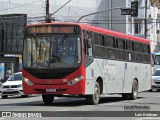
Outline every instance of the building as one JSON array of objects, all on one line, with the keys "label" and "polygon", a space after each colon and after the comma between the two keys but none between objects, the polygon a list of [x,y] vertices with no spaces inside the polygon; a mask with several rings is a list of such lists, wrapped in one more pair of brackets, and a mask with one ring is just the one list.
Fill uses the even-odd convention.
[{"label": "building", "polygon": [[151,49],[152,53],[154,50],[154,52],[158,52],[158,37],[159,31],[158,33],[159,29],[159,24],[158,20],[159,22],[158,17],[158,10],[159,0],[151,0],[150,3],[151,1],[150,10],[151,8],[149,15],[150,19],[148,21],[148,25],[150,22],[150,25],[148,29],[148,34],[150,35],[150,39],[152,44],[151,45]]},{"label": "building", "polygon": [[[131,7],[131,1],[134,1],[132,0],[73,0],[70,2],[57,12],[55,11],[57,10],[65,4],[68,0],[49,0],[50,2],[50,12],[51,14],[55,12],[56,12],[53,16],[56,20],[61,21],[70,21],[77,22],[78,19],[82,16],[91,13],[106,10],[108,11],[102,13],[82,18],[80,22],[94,25],[100,27],[108,29],[117,31],[128,34],[135,35],[141,37],[145,37],[145,16],[147,20],[148,18],[149,20],[150,6],[150,0],[142,0],[138,0],[139,4],[139,13],[138,17],[133,18],[128,15],[126,16],[122,16],[121,14],[121,10],[120,8],[129,8]],[[1,0],[0,3],[1,7],[0,14],[22,13],[27,14],[28,15],[28,24],[35,22],[42,22],[45,18],[45,0],[39,1],[34,0],[30,1],[24,0],[26,1],[14,0],[10,0],[7,2],[3,2],[7,0]],[[113,9],[116,8],[119,7],[119,8],[120,9]],[[147,35],[147,38],[149,38],[149,35]],[[147,23],[147,28],[149,28],[148,25]],[[145,10],[145,4],[146,6],[147,6]],[[147,1],[147,5],[146,5],[146,1]],[[146,12],[146,17],[145,15]]]},{"label": "building", "polygon": [[[153,2],[152,7],[155,7],[153,8],[158,9],[158,12],[157,18],[155,22],[156,22],[156,26],[154,26],[158,29],[154,32],[156,32],[155,36],[157,37],[154,42],[154,43],[156,47],[155,51],[158,52],[160,52],[160,1],[158,0],[153,0],[155,1],[151,0],[152,4]],[[153,14],[157,14],[157,13],[155,13]],[[156,10],[156,12],[157,12],[157,11]]]},{"label": "building", "polygon": [[[63,7],[62,6],[69,1],[67,0],[49,0],[50,2],[50,12],[57,21],[68,21],[77,22],[78,19],[84,15],[100,11],[105,11],[106,9],[106,12],[101,13],[86,17],[80,20],[81,23],[85,23],[104,28],[132,35],[144,38],[150,39],[152,44],[151,47],[151,51],[160,51],[160,35],[158,34],[157,34],[159,30],[158,22],[158,18],[160,18],[160,13],[157,18],[159,2],[159,0],[137,0],[139,2],[138,15],[137,17],[132,17],[129,15],[121,15],[121,8],[130,8],[131,6],[131,2],[136,0],[74,0],[73,0]],[[45,18],[45,0],[37,1],[39,0],[23,0],[25,1],[19,0],[1,0],[0,3],[0,15],[5,14],[20,13],[27,14],[28,18],[28,24],[43,22],[44,22]],[[18,61],[22,61],[21,58],[23,57],[19,56],[17,56],[21,59]],[[58,9],[62,7],[63,8],[59,10]]]},{"label": "building", "polygon": [[160,52],[160,8],[158,8],[158,17],[157,15],[158,19],[158,23],[157,28],[158,26],[157,33],[157,44],[158,48],[157,46],[158,52]]}]

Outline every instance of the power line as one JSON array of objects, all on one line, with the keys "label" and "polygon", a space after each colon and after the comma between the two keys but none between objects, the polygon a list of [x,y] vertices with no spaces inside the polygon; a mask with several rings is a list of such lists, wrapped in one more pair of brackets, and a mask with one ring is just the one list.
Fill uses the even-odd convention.
[{"label": "power line", "polygon": [[[107,21],[97,21],[91,22],[87,21],[83,21],[79,23],[81,23],[95,24],[108,24],[111,22]],[[5,28],[10,28],[12,26],[8,26],[8,25],[9,24],[21,24],[25,22],[8,22],[7,25],[7,26],[5,26]],[[122,21],[124,22],[113,22],[113,24],[135,24],[133,23],[126,22]],[[45,19],[41,20],[43,19],[38,19],[36,20],[28,20],[28,22],[34,22],[41,21],[45,21]],[[152,26],[153,27],[149,29],[152,29],[154,27],[156,27],[154,26],[156,25]],[[4,28],[4,27],[1,27],[0,28]],[[2,22],[3,23],[5,24],[6,23]],[[151,22],[154,23],[156,22]],[[142,23],[141,25],[143,25]],[[144,28],[143,27],[143,29],[144,29]]]},{"label": "power line", "polygon": [[122,9],[120,7],[116,7],[114,8],[108,9],[96,12],[95,12],[81,16],[78,20],[77,22],[80,22],[81,19],[85,17],[86,17],[97,14],[106,12],[111,10],[118,9]]},{"label": "power line", "polygon": [[10,8],[8,8],[0,10],[1,11],[5,11],[6,10],[18,8],[29,5],[35,3],[39,2],[39,0],[31,3],[29,3],[18,6]]},{"label": "power line", "polygon": [[63,5],[57,10],[53,13],[49,15],[51,16],[50,17],[54,15],[65,6],[70,2],[73,0],[70,0]]},{"label": "power line", "polygon": [[[16,21],[11,21],[14,19],[19,19],[15,17],[13,17],[13,19],[9,17],[6,17],[7,19],[4,18],[2,21],[0,18],[0,22],[4,22],[8,23],[12,22],[16,23]],[[102,21],[106,21],[110,22],[112,20],[106,19],[97,19],[91,20],[93,19],[88,19],[85,21],[89,22],[100,21],[98,22]],[[37,17],[28,17],[29,20],[33,20],[45,18],[45,16],[41,16]],[[124,22],[124,20],[122,19],[112,19],[113,22]],[[147,24],[154,23],[160,23],[160,22],[156,22],[155,20],[157,19],[152,19],[152,21],[147,23]],[[64,17],[69,17],[67,16],[61,16]],[[25,18],[27,17],[23,17],[21,18]],[[142,24],[144,23],[139,23]],[[74,19],[73,17],[72,19]],[[71,17],[71,16],[70,15],[70,17]],[[3,17],[2,16],[2,18],[3,18]],[[127,22],[127,21],[126,20],[126,22]],[[81,23],[81,22],[80,21],[80,23]],[[129,21],[129,23],[130,23],[130,22]],[[134,24],[134,23],[133,22],[133,24]]]}]

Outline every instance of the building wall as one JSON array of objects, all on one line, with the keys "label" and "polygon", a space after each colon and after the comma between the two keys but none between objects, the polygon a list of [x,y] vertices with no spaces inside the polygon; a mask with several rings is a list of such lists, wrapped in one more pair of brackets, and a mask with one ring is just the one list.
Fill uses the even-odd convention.
[{"label": "building wall", "polygon": [[158,48],[154,51],[156,51],[160,52],[160,1],[158,0],[151,0],[152,4],[153,2],[152,7],[154,7],[158,9],[156,12],[158,12],[157,15],[157,19],[156,28],[156,32],[155,30],[156,34],[156,38],[157,37],[153,43],[153,45],[156,45],[157,47]]},{"label": "building wall", "polygon": [[156,51],[156,52],[160,51],[160,47],[158,47],[158,43],[159,39],[158,41],[158,35],[157,30],[159,30],[160,28],[159,29],[159,24],[158,20],[159,22],[158,18],[159,20],[158,16],[158,12],[159,0],[150,0],[151,5],[150,9],[151,7],[150,18],[150,24],[151,22],[149,30],[151,43],[151,51]]},{"label": "building wall", "polygon": [[[119,31],[120,32],[127,33],[126,25],[128,24],[127,17],[128,19],[128,14],[127,16],[123,15],[121,15],[121,10],[119,9],[115,10],[114,10],[110,13],[112,13],[112,17],[111,22],[112,20],[111,25],[111,30]],[[126,1],[124,0],[109,0],[113,3],[111,3],[111,8],[119,7],[124,8],[126,8]]]},{"label": "building wall", "polygon": [[157,31],[158,27],[157,29],[157,20],[158,8],[156,7],[151,7],[151,25],[149,29],[151,30],[149,30],[150,34],[151,46],[152,49],[150,50],[154,51],[158,51],[158,49],[156,48],[158,48],[157,44],[157,40],[158,36]]}]

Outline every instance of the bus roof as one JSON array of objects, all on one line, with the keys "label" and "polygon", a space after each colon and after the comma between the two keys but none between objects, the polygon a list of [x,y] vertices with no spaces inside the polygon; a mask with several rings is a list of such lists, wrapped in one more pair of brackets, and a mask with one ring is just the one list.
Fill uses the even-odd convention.
[{"label": "bus roof", "polygon": [[110,30],[109,30],[102,28],[97,27],[90,25],[80,23],[66,22],[56,22],[52,23],[44,23],[29,25],[27,27],[35,26],[39,26],[43,25],[41,26],[50,25],[76,25],[80,26],[82,30],[87,30],[96,32],[109,35],[122,38],[136,41],[145,43],[150,44],[150,40],[138,37],[135,36],[122,33]]}]

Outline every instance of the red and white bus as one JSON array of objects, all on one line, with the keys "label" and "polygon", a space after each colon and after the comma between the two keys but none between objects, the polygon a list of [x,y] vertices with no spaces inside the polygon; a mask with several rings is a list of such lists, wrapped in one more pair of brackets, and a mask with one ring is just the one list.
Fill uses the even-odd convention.
[{"label": "red and white bus", "polygon": [[151,65],[150,42],[149,40],[112,31],[88,25],[84,24],[74,23],[58,23],[48,23],[32,25],[28,26],[25,31],[24,49],[23,56],[23,68],[22,72],[23,76],[23,85],[25,94],[42,94],[42,98],[45,104],[51,104],[53,101],[55,96],[65,96],[63,95],[81,96],[85,97],[92,104],[99,104],[100,94],[122,94],[123,99],[137,99],[138,93],[144,91],[151,89]]}]

